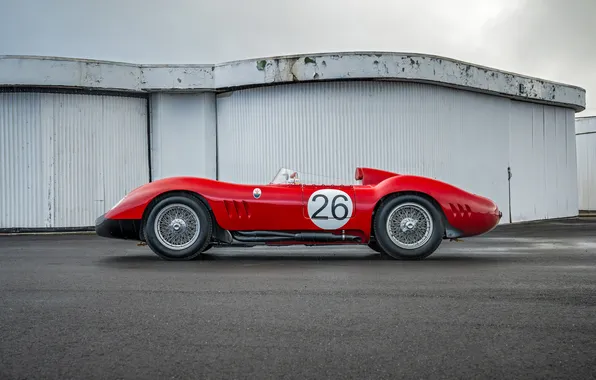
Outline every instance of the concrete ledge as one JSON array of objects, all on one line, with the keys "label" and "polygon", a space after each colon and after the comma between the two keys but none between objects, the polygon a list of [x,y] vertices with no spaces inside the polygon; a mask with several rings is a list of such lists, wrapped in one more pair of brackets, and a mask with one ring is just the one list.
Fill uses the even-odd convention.
[{"label": "concrete ledge", "polygon": [[0,228],[0,236],[21,235],[33,235],[56,234],[95,234],[95,226],[85,226],[83,227],[59,228],[55,228],[51,227],[47,228],[39,227],[41,228]]},{"label": "concrete ledge", "polygon": [[572,108],[577,111],[585,110],[585,90],[578,87],[503,71],[443,57],[410,53],[384,52],[346,52],[340,53],[309,54],[252,59],[209,65],[139,65],[127,63],[56,57],[18,56],[0,56],[0,87],[25,86],[46,86],[140,92],[161,91],[225,91],[248,87],[301,82],[345,80],[371,80],[408,81],[428,83],[480,92],[522,100]]},{"label": "concrete ledge", "polygon": [[591,134],[596,133],[596,116],[591,116],[587,117],[577,117],[575,120],[575,129],[576,135]]},{"label": "concrete ledge", "polygon": [[579,212],[579,216],[582,217],[596,217],[596,210],[580,210]]},{"label": "concrete ledge", "polygon": [[554,218],[540,219],[519,221],[508,223],[499,224],[494,230],[514,229],[518,226],[533,225],[539,225],[547,223],[557,222],[574,221],[572,222],[580,221],[583,215],[574,215],[576,216],[571,216]]}]

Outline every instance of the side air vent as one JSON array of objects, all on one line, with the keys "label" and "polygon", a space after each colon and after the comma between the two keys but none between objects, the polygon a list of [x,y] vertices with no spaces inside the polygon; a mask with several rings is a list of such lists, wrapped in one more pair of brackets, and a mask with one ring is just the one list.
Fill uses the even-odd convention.
[{"label": "side air vent", "polygon": [[462,218],[467,217],[471,217],[472,213],[471,207],[467,204],[461,205],[463,204],[456,203],[458,204],[449,203],[452,212],[455,217],[460,217]]},{"label": "side air vent", "polygon": [[224,205],[230,219],[249,219],[251,216],[249,207],[248,203],[244,201],[228,200],[224,200]]}]

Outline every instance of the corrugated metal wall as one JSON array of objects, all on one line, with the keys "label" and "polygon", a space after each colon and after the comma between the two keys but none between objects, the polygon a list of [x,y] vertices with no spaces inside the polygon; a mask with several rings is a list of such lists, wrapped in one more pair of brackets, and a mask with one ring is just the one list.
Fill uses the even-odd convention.
[{"label": "corrugated metal wall", "polygon": [[577,163],[578,179],[579,209],[583,211],[596,211],[596,117],[590,117],[588,118],[576,118],[576,125]]},{"label": "corrugated metal wall", "polygon": [[[335,82],[330,83],[297,84],[251,89],[218,95],[209,94],[157,94],[152,96],[152,163],[154,179],[181,174],[216,178],[216,153],[219,157],[219,179],[247,183],[268,183],[281,166],[300,170],[307,182],[353,182],[355,166],[367,166],[434,177],[490,197],[498,203],[504,212],[503,223],[509,220],[509,185],[506,168],[511,167],[511,204],[513,221],[530,220],[576,215],[578,209],[594,209],[596,180],[594,173],[596,134],[578,135],[576,156],[573,111],[424,84],[376,82]],[[66,94],[0,93],[0,228],[73,227],[93,225],[94,218],[107,210],[127,192],[148,181],[146,99]]]},{"label": "corrugated metal wall", "polygon": [[48,184],[51,179],[51,170],[48,165],[51,160],[50,144],[40,143],[52,138],[52,134],[43,128],[51,114],[42,109],[41,94],[32,94],[0,93],[0,228],[22,226],[26,227],[39,226],[43,227],[49,225],[49,215],[52,204],[49,199]]},{"label": "corrugated metal wall", "polygon": [[176,94],[158,93],[151,96],[151,140],[152,162],[152,175],[154,179],[180,175],[191,175],[212,178],[216,178],[216,113],[215,94],[211,93],[191,94]]},{"label": "corrugated metal wall", "polygon": [[512,101],[510,118],[510,163],[512,172],[511,185],[512,221],[521,221],[563,217],[577,215],[578,211],[577,190],[577,176],[576,153],[574,137],[574,111],[569,109]]},{"label": "corrugated metal wall", "polygon": [[[353,183],[355,166],[369,166],[397,172],[423,175],[447,181],[470,191],[488,196],[497,202],[504,212],[503,222],[508,222],[509,188],[507,168],[511,165],[513,176],[511,180],[513,221],[577,214],[577,192],[569,193],[575,182],[575,166],[568,160],[575,152],[569,139],[573,128],[573,112],[513,101],[497,97],[425,84],[376,82],[332,82],[328,83],[297,84],[244,90],[219,95],[217,101],[219,165],[220,180],[267,184],[281,166],[337,178],[343,182]],[[539,175],[541,181],[527,179]]]},{"label": "corrugated metal wall", "polygon": [[0,165],[0,228],[19,228],[80,227],[93,225],[95,218],[110,208],[127,192],[149,180],[148,159],[147,114],[146,99],[106,96],[40,93],[0,93],[0,147],[2,154]]}]

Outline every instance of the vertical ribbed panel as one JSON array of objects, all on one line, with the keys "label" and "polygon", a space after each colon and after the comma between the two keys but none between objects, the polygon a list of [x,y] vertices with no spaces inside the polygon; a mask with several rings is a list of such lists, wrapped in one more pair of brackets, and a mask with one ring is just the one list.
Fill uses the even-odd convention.
[{"label": "vertical ribbed panel", "polygon": [[567,172],[565,173],[567,176],[565,180],[569,181],[569,188],[574,190],[565,196],[569,200],[568,207],[568,215],[577,215],[579,211],[579,206],[578,187],[577,180],[578,176],[577,159],[577,149],[575,135],[575,111],[570,109],[565,109],[566,118],[566,140],[565,140],[567,147]]},{"label": "vertical ribbed panel", "polygon": [[596,211],[596,117],[591,118],[578,118],[576,121],[576,130],[577,136],[575,136],[577,147],[577,178],[579,201],[579,210]]},{"label": "vertical ribbed panel", "polygon": [[577,194],[575,153],[573,115],[573,110],[514,101],[512,101],[510,132],[510,163],[512,171],[511,186],[512,221],[524,221],[577,215]]},{"label": "vertical ribbed panel", "polygon": [[145,99],[99,96],[54,94],[54,116],[56,143],[55,151],[56,203],[55,227],[83,226],[92,225],[95,218],[108,210],[129,191],[148,181],[147,115]]},{"label": "vertical ribbed panel", "polygon": [[[493,198],[506,212],[508,199],[507,184],[509,106],[510,102],[506,99],[422,84],[378,82],[335,82],[331,83],[296,84],[245,90],[218,96],[218,139],[220,179],[245,183],[268,183],[280,167],[288,167],[304,173],[312,173],[339,179],[345,183],[353,183],[355,166],[368,166],[397,172],[423,175],[447,181],[461,187]],[[316,182],[338,182],[316,178]]]},{"label": "vertical ribbed panel", "polygon": [[0,167],[0,181],[2,188],[0,199],[2,209],[0,228],[76,227],[93,225],[95,218],[109,209],[127,192],[148,181],[148,165],[146,100],[137,98],[60,94],[2,93],[0,97],[0,145],[3,157]]},{"label": "vertical ribbed panel", "polygon": [[147,116],[147,100],[140,98],[121,98],[104,96],[103,101],[103,121],[101,151],[100,156],[103,163],[101,167],[103,183],[102,187],[104,203],[102,207],[103,212],[107,211],[127,193],[149,181],[149,176]]},{"label": "vertical ribbed panel", "polygon": [[98,155],[101,151],[101,140],[100,136],[101,130],[96,126],[103,126],[102,97],[82,95],[52,94],[54,102],[55,168],[55,227],[90,225],[88,221],[92,219],[92,214],[98,215],[99,210],[104,207],[97,207],[97,202],[103,202],[103,197],[98,195],[98,189],[101,185],[101,159]]},{"label": "vertical ribbed panel", "polygon": [[557,144],[560,160],[560,164],[558,168],[560,175],[561,190],[565,195],[562,197],[565,201],[559,204],[563,211],[560,211],[562,217],[578,215],[579,207],[579,202],[577,182],[577,162],[575,134],[575,111],[571,109],[566,109],[561,107],[557,107],[557,116],[562,115],[557,119],[561,124],[561,131],[563,135]]},{"label": "vertical ribbed panel", "polygon": [[156,179],[174,176],[187,175],[211,178],[216,179],[216,130],[215,97],[214,93],[186,94],[167,94],[159,93],[153,95],[151,100],[152,108],[151,137],[153,178]]},{"label": "vertical ribbed panel", "polygon": [[21,93],[0,93],[0,228],[7,228],[15,226],[32,227],[44,227],[47,223],[47,183],[42,169],[44,164],[44,135],[42,115],[42,102],[39,94]]},{"label": "vertical ribbed panel", "polygon": [[292,168],[301,172],[319,174],[329,179],[302,174],[306,182],[334,182],[353,183],[355,166],[369,166],[397,172],[422,175],[440,179],[495,200],[504,213],[503,224],[509,221],[509,194],[507,168],[511,164],[512,221],[577,215],[575,164],[571,158],[575,151],[572,140],[573,111],[458,90],[423,84],[378,82],[335,82],[329,83],[296,84],[238,91],[217,96],[218,138],[220,179],[245,183],[268,183],[280,167]]}]

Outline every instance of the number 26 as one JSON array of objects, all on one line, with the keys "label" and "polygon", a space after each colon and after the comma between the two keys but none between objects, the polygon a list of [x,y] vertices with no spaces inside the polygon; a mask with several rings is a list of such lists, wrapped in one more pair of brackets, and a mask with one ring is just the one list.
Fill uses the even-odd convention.
[{"label": "number 26", "polygon": [[[336,203],[338,199],[342,199],[347,202],[348,198],[341,194],[340,194],[333,197],[331,205],[331,213],[334,219],[339,220],[343,220],[347,218],[349,213],[348,207],[343,203]],[[319,216],[319,212],[320,213],[328,206],[329,200],[326,195],[318,194],[312,198],[313,203],[319,198],[323,198],[324,202],[322,206],[314,212],[311,218],[314,219],[327,219],[330,217],[324,216]],[[337,216],[336,210],[340,208],[344,210],[341,216]]]}]

